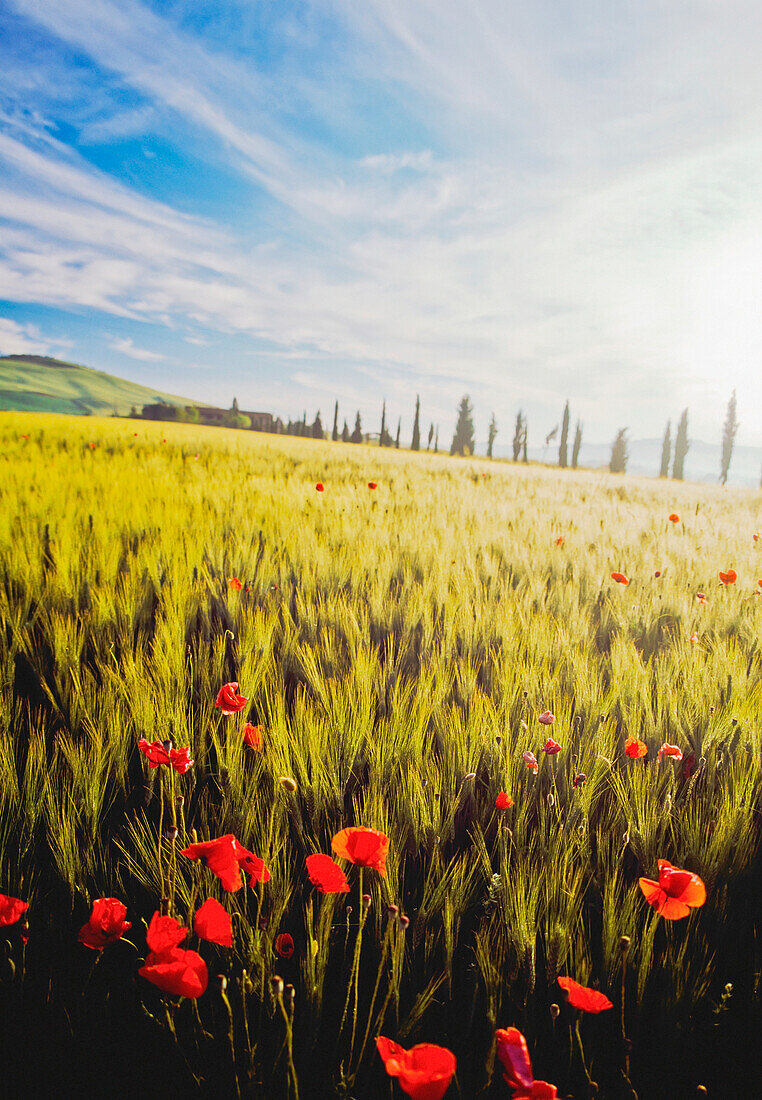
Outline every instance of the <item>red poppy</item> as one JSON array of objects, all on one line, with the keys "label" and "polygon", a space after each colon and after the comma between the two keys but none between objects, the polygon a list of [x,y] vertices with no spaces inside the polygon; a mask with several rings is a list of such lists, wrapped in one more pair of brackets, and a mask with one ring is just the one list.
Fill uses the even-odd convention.
[{"label": "red poppy", "polygon": [[499,810],[504,810],[508,809],[514,805],[514,801],[504,791],[500,791],[495,800],[495,807]]},{"label": "red poppy", "polygon": [[195,914],[193,927],[196,935],[209,942],[215,943],[221,946],[232,947],[233,943],[232,934],[232,921],[230,916],[223,906],[213,898],[208,898],[200,907]]},{"label": "red poppy", "polygon": [[645,878],[639,878],[639,885],[647,901],[661,916],[671,920],[681,919],[689,915],[689,909],[701,907],[706,902],[706,890],[703,882],[699,876],[688,871],[677,868],[664,859],[658,861],[659,875],[658,882]]},{"label": "red poppy", "polygon": [[669,521],[674,524],[679,523],[680,519],[679,515],[675,513],[671,513],[668,517]]},{"label": "red poppy", "polygon": [[597,1014],[613,1007],[612,1003],[605,995],[598,991],[581,985],[570,978],[560,976],[556,979],[563,990],[570,1005],[587,1013]]},{"label": "red poppy", "polygon": [[243,586],[241,581],[236,577],[232,577],[229,581],[230,588],[236,591],[241,591]]},{"label": "red poppy", "polygon": [[522,753],[522,758],[529,770],[536,774],[538,773],[538,763],[534,754],[528,750]]},{"label": "red poppy", "polygon": [[125,906],[120,900],[113,898],[100,898],[93,902],[91,915],[87,923],[81,927],[79,934],[79,942],[91,949],[100,950],[120,939],[123,934],[131,928],[131,923],[124,919],[127,911]]},{"label": "red poppy", "polygon": [[317,492],[322,492],[324,491],[324,487],[323,483],[319,482],[315,484],[315,488]]},{"label": "red poppy", "polygon": [[639,759],[647,755],[647,745],[642,741],[635,738],[626,739],[624,748],[626,756],[632,759]]},{"label": "red poppy", "polygon": [[381,876],[385,878],[386,870],[385,863],[388,852],[389,840],[387,836],[379,831],[363,827],[349,827],[339,832],[332,838],[331,845],[336,854],[357,865],[370,867],[378,871]]},{"label": "red poppy", "polygon": [[96,449],[96,445],[94,442],[90,442],[89,444],[89,448],[92,450]]},{"label": "red poppy", "polygon": [[306,858],[307,869],[310,880],[317,888],[320,893],[349,893],[349,886],[343,871],[328,855],[320,854],[313,854]]},{"label": "red poppy", "polygon": [[587,778],[584,773],[579,773],[574,776],[573,782],[573,789],[581,788],[585,783]]},{"label": "red poppy", "polygon": [[727,586],[735,583],[737,579],[737,574],[735,570],[731,569],[726,572],[720,571],[719,574],[719,578],[722,584]]},{"label": "red poppy", "polygon": [[538,721],[544,725],[549,725],[554,722],[555,718],[554,714],[548,710],[544,710],[538,717]]},{"label": "red poppy", "polygon": [[150,952],[157,956],[174,950],[187,936],[189,930],[172,917],[160,915],[159,911],[155,911],[148,926],[146,938]]},{"label": "red poppy", "polygon": [[29,909],[29,904],[16,897],[0,894],[0,927],[10,925],[19,921],[24,912]]},{"label": "red poppy", "polygon": [[630,581],[623,573],[619,572],[612,572],[611,577],[614,581],[623,585],[629,585]]},{"label": "red poppy", "polygon": [[696,597],[698,601],[702,604],[707,604],[707,599],[706,595],[702,592],[698,592]]},{"label": "red poppy", "polygon": [[292,935],[288,933],[281,933],[275,937],[274,945],[276,953],[282,958],[291,958],[294,953],[295,947]]},{"label": "red poppy", "polygon": [[203,859],[207,867],[219,878],[223,888],[229,891],[237,891],[243,884],[240,875],[241,869],[250,875],[250,884],[252,888],[256,882],[267,882],[270,878],[270,874],[262,859],[254,855],[240,844],[232,833],[209,841],[195,843],[182,850],[182,854],[192,859]]},{"label": "red poppy", "polygon": [[216,698],[215,706],[221,708],[223,716],[230,716],[241,711],[245,706],[249,699],[238,694],[238,682],[229,682],[222,686]]},{"label": "red poppy", "polygon": [[262,729],[260,725],[255,725],[248,723],[244,726],[243,737],[245,744],[257,751],[261,751],[263,744],[262,733]]},{"label": "red poppy", "polygon": [[167,750],[162,742],[158,741],[150,743],[145,739],[140,739],[138,743],[139,748],[149,761],[149,767],[153,769],[165,764],[170,766],[179,774],[184,774],[193,766],[194,761],[190,756],[190,748],[174,749]]},{"label": "red poppy", "polygon": [[662,575],[660,570],[656,570],[654,573],[654,577],[656,578],[660,578],[661,576]]},{"label": "red poppy", "polygon": [[371,490],[375,490],[377,487],[377,483],[370,481],[372,482],[368,482],[368,489]]},{"label": "red poppy", "polygon": [[689,636],[689,641],[693,644],[697,643],[699,639],[697,634],[698,633],[694,632]]},{"label": "red poppy", "polygon": [[[752,537],[754,542],[757,542],[760,538],[761,537],[759,532],[755,532]],[[27,438],[29,437],[25,437],[23,438]]]},{"label": "red poppy", "polygon": [[558,536],[555,541],[555,545],[559,547],[563,545],[565,541],[565,537],[563,536]]},{"label": "red poppy", "polygon": [[514,1100],[555,1100],[557,1093],[555,1086],[543,1081],[535,1080],[526,1041],[522,1033],[515,1026],[505,1029],[496,1029],[495,1036],[497,1047],[497,1056],[504,1070],[503,1077],[512,1091]]},{"label": "red poppy", "polygon": [[441,1100],[449,1087],[456,1070],[456,1059],[453,1053],[446,1048],[430,1043],[417,1044],[408,1050],[387,1038],[380,1036],[376,1039],[377,1048],[389,1077],[396,1077],[403,1092],[415,1100]]},{"label": "red poppy", "polygon": [[166,993],[194,999],[202,995],[206,990],[208,983],[208,969],[203,959],[196,951],[173,948],[161,953],[150,953],[143,967],[139,968],[138,973]]},{"label": "red poppy", "polygon": [[666,756],[678,760],[682,760],[683,756],[682,751],[678,746],[665,742],[658,751],[657,755],[657,759],[661,759],[662,756]]},{"label": "red poppy", "polygon": [[558,742],[551,738],[549,738],[544,746],[542,751],[549,755],[554,755],[561,751],[561,746]]}]

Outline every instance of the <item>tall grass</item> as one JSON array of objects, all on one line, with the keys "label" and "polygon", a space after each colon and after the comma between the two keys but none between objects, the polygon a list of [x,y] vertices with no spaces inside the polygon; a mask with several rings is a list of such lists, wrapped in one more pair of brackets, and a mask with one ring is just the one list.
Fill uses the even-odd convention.
[{"label": "tall grass", "polygon": [[[456,1051],[461,1097],[508,1094],[492,1068],[491,1031],[514,1023],[526,1032],[538,1073],[579,1097],[589,1089],[571,1043],[571,1009],[555,1025],[548,1012],[560,973],[608,991],[617,1010],[582,1027],[589,1064],[603,1095],[627,1095],[619,1024],[622,935],[631,937],[624,985],[634,1084],[644,1096],[693,1096],[699,1083],[740,1090],[755,1071],[747,1052],[727,1046],[759,1022],[759,832],[762,597],[753,595],[762,572],[759,494],[381,450],[178,425],[0,413],[0,891],[30,900],[30,937],[24,971],[5,981],[0,996],[12,1017],[22,1003],[32,1034],[48,1032],[67,1050],[109,1027],[162,1052],[167,1082],[220,1095],[389,1097],[389,1086],[370,1042],[380,1031],[404,1042],[435,1041]],[[205,948],[212,972],[228,976],[227,1002],[213,986],[197,1006],[164,1000],[135,973],[146,923],[161,899],[156,830],[169,796],[136,748],[141,737],[190,745],[196,764],[173,788],[184,797],[178,844],[232,832],[269,865],[271,882],[230,896],[199,866],[177,856],[177,909],[183,919],[194,902],[215,895],[234,915],[235,949]],[[368,824],[391,837],[387,876],[365,875],[372,902],[357,952],[361,908],[355,869],[349,896],[319,896],[309,886],[303,861],[348,824]],[[659,857],[699,873],[709,889],[707,904],[687,920],[669,925],[651,912],[637,887],[637,876],[655,877]],[[129,904],[134,945],[114,944],[90,978],[76,932],[100,896],[118,896]],[[242,715],[223,719],[213,705],[220,685],[233,679],[250,701]],[[538,714],[548,708],[563,752],[545,758]],[[695,755],[694,773],[655,754],[666,740]],[[270,991],[275,973],[294,986],[293,1012]],[[261,754],[242,744],[246,718],[264,729]],[[647,742],[648,760],[628,761],[622,750],[628,736]],[[274,939],[283,930],[295,936],[294,958],[278,959]],[[340,1024],[349,981],[356,980],[355,1023]],[[716,574],[732,565],[739,583],[723,589]],[[501,788],[516,801],[505,813],[493,806]],[[536,777],[521,761],[524,749],[539,755]],[[391,904],[410,917],[407,932],[386,911]],[[673,1076],[663,1092],[665,1042]],[[611,581],[612,569],[632,578],[627,588]]]}]

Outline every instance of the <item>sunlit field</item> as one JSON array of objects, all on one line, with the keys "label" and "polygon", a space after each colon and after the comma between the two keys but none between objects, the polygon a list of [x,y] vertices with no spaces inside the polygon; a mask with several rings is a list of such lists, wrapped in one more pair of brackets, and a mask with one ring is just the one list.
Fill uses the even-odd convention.
[{"label": "sunlit field", "polygon": [[[555,1095],[505,1081],[493,1034],[515,1026],[526,1038],[534,1075],[566,1097],[673,1097],[762,1095],[759,1061],[762,894],[759,847],[762,579],[762,498],[759,493],[167,424],[0,413],[0,894],[29,903],[23,914],[0,919],[0,1039],[4,1095],[213,1096],[363,1100],[406,1096],[377,1051],[376,1038],[446,1047],[458,1060],[455,1076],[406,1094],[426,1099]],[[146,928],[157,911],[189,929],[181,945],[199,985],[182,997],[158,985]],[[638,879],[659,880],[659,859],[701,877],[707,897],[678,920],[649,903]],[[236,875],[235,886],[184,849],[231,833],[270,873]],[[331,842],[340,831],[357,825],[388,836],[386,862],[350,862]],[[122,901],[128,924],[98,946],[79,939],[101,897]],[[195,914],[211,897],[232,917],[232,947],[210,941]],[[345,874],[349,892],[322,892],[309,878],[306,858],[329,855]],[[593,1014],[567,1004],[558,976],[601,990],[613,1006]],[[190,767],[150,766],[142,740],[189,749]],[[247,701],[229,716],[216,703],[225,684]],[[627,756],[627,740],[644,742],[646,756]]]}]

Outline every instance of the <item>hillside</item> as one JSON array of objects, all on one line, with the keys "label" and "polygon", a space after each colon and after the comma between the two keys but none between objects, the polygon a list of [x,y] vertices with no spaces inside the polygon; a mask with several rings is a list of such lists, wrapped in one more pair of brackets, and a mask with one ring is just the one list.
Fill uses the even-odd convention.
[{"label": "hillside", "polygon": [[140,410],[144,404],[163,402],[176,405],[200,404],[182,397],[169,394],[77,364],[46,357],[12,355],[0,357],[0,409],[8,410],[63,413],[86,415],[128,414],[133,406]]}]

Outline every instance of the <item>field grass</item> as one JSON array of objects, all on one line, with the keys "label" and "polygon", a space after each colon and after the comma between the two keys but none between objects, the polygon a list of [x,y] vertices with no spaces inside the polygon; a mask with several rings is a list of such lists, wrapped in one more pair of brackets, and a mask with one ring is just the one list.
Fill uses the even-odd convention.
[{"label": "field grass", "polygon": [[[754,1038],[759,1034],[762,894],[759,854],[761,664],[761,494],[175,425],[0,413],[0,892],[30,901],[27,947],[13,926],[0,937],[0,1032],[23,1096],[49,1095],[50,1080],[85,1094],[347,1098],[399,1097],[374,1049],[374,1036],[448,1046],[459,1061],[447,1098],[510,1096],[494,1058],[493,1029],[515,1024],[527,1038],[537,1076],[556,1083],[560,1096],[603,1097],[694,1097],[702,1084],[716,1097],[762,1095]],[[198,900],[214,896],[234,915],[234,948],[201,946],[212,980],[198,1001],[163,996],[136,972],[146,954],[145,926],[165,895],[166,877],[174,875],[173,915],[186,922]],[[386,877],[346,865],[350,894],[321,896],[311,888],[303,861],[348,825],[368,825],[390,836]],[[232,833],[270,867],[271,881],[228,894],[208,869],[177,854],[187,843]],[[665,921],[644,902],[637,876],[656,877],[660,857],[701,875],[708,901],[683,921]],[[133,926],[125,938],[96,954],[76,942],[94,898],[122,898]],[[597,1016],[578,1021],[555,981],[559,973],[602,989],[615,1007]],[[138,739],[189,745],[196,764],[185,776],[148,769]],[[242,713],[225,719],[214,705],[220,686],[232,680],[249,701]],[[261,753],[242,743],[245,721],[262,726]],[[296,941],[293,958],[277,957],[275,938],[286,931]],[[649,747],[645,762],[623,754],[630,736]],[[177,841],[159,831],[169,820],[181,794]],[[679,744],[685,760],[656,759],[663,742]],[[275,974],[294,989],[293,1002],[272,992]],[[563,746],[555,757],[540,752],[549,733]],[[411,920],[407,931],[386,910],[393,903]],[[493,803],[502,789],[516,804],[502,813]],[[733,567],[739,580],[724,588],[717,572]],[[522,761],[525,750],[538,756],[537,776]],[[546,708],[556,716],[551,728],[537,722]]]}]

